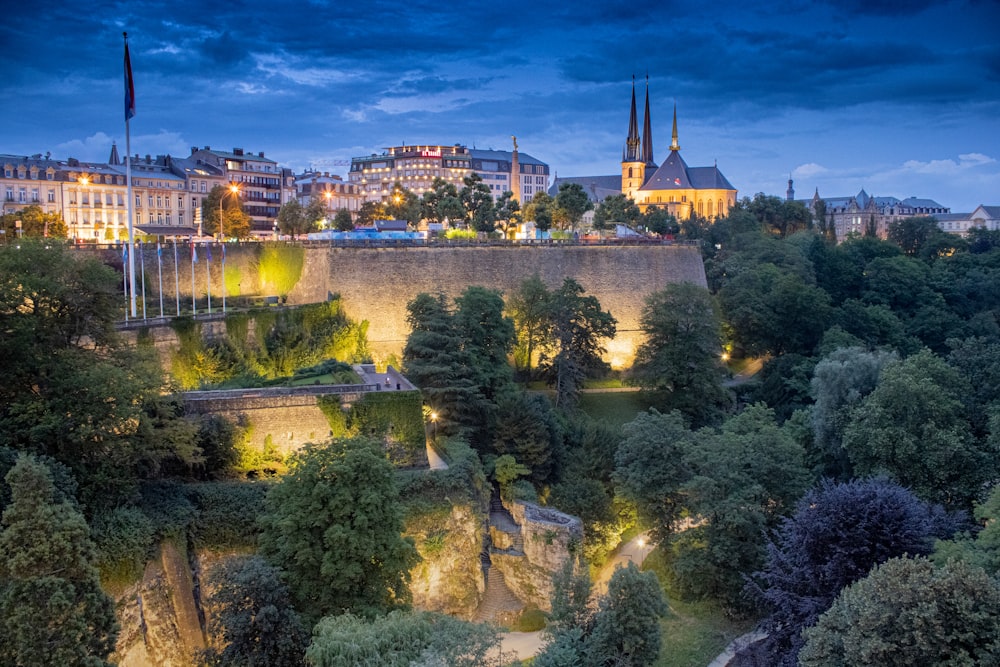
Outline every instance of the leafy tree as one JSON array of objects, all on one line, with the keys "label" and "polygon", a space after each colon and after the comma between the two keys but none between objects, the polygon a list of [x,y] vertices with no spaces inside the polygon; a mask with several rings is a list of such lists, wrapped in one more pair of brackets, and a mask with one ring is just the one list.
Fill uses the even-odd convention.
[{"label": "leafy tree", "polygon": [[113,651],[118,631],[112,600],[101,590],[95,552],[86,521],[77,508],[68,501],[57,501],[52,476],[45,466],[27,455],[22,455],[5,478],[11,489],[12,502],[4,509],[0,537],[0,664],[24,667],[46,667],[51,664],[78,667],[110,667],[107,657]]},{"label": "leafy tree", "polygon": [[593,630],[587,642],[588,665],[607,666],[626,664],[635,667],[644,667],[654,664],[659,656],[661,645],[661,632],[659,620],[668,611],[659,581],[653,572],[643,572],[631,561],[627,566],[616,569],[609,582],[607,594],[600,599],[598,611],[595,617]]},{"label": "leafy tree", "polygon": [[536,352],[550,336],[551,324],[549,314],[551,294],[537,273],[523,281],[509,298],[507,304],[507,309],[514,322],[516,335],[516,345],[514,349],[514,358],[516,367],[525,371],[527,377],[531,377],[532,367]]},{"label": "leafy tree", "polygon": [[1000,663],[1000,585],[983,571],[959,562],[946,564],[940,569],[924,558],[897,558],[884,563],[865,578],[845,589],[815,626],[804,631],[805,644],[799,656],[802,667],[850,667],[868,665],[891,667],[917,665],[990,665]]},{"label": "leafy tree", "polygon": [[616,321],[610,313],[602,310],[599,302],[594,296],[584,296],[584,288],[571,278],[566,278],[560,288],[552,294],[550,312],[553,341],[552,350],[542,356],[542,367],[548,381],[556,390],[556,406],[574,407],[584,379],[595,371],[602,371],[607,367],[601,356],[604,350],[601,341],[606,338],[613,338],[616,330]]},{"label": "leafy tree", "polygon": [[222,213],[222,232],[228,237],[233,237],[242,239],[250,236],[251,222],[249,215],[245,212],[241,198],[239,193],[233,194],[228,188],[221,185],[215,185],[202,202],[202,233],[214,235],[220,232],[220,200]]},{"label": "leafy tree", "polygon": [[522,214],[519,202],[513,195],[512,191],[505,191],[496,202],[495,207],[495,215],[496,223],[503,233],[505,238],[511,238],[522,218]]},{"label": "leafy tree", "polygon": [[900,247],[907,256],[920,256],[924,247],[936,234],[943,234],[935,218],[924,216],[914,216],[891,222],[888,229],[888,239]]},{"label": "leafy tree", "polygon": [[524,219],[534,221],[537,230],[545,232],[551,229],[553,225],[553,217],[556,206],[554,199],[547,192],[537,192],[525,207],[524,212]]},{"label": "leafy tree", "polygon": [[647,297],[640,322],[644,338],[637,351],[631,374],[631,379],[644,388],[661,392],[666,398],[663,408],[680,410],[700,423],[710,422],[729,401],[722,384],[723,368],[720,360],[722,351],[721,330],[718,308],[706,289],[689,283],[671,284]]},{"label": "leafy tree", "polygon": [[904,554],[921,555],[930,553],[934,540],[951,534],[956,528],[955,522],[938,508],[916,498],[910,491],[884,479],[872,479],[838,483],[826,480],[799,500],[794,515],[782,521],[767,549],[767,565],[755,574],[752,588],[771,611],[762,624],[769,637],[755,649],[759,664],[794,666],[803,643],[801,630],[812,625],[829,607],[844,587],[864,577],[874,566]]},{"label": "leafy tree", "polygon": [[812,393],[815,403],[811,412],[811,420],[816,448],[816,472],[823,476],[844,480],[851,478],[852,470],[847,452],[843,447],[843,433],[850,419],[851,410],[876,387],[879,375],[886,364],[899,358],[893,353],[881,351],[869,352],[857,347],[835,350],[816,365],[811,383]]},{"label": "leafy tree", "polygon": [[952,559],[963,560],[983,569],[992,576],[1000,575],[1000,511],[1000,485],[996,485],[985,502],[975,507],[974,515],[981,528],[972,536],[967,533],[957,537],[951,541],[939,541],[935,546],[934,560],[940,565]]},{"label": "leafy tree", "polygon": [[531,470],[526,466],[517,461],[515,457],[509,454],[504,454],[496,458],[494,465],[494,477],[499,487],[501,495],[504,499],[510,499],[512,496],[512,491],[514,483],[518,478],[527,476],[531,474]]},{"label": "leafy tree", "polygon": [[497,629],[484,624],[472,624],[437,613],[394,611],[370,621],[349,614],[325,617],[315,626],[313,640],[306,653],[308,663],[314,667],[355,667],[368,664],[373,667],[476,667],[487,664],[487,652],[498,642]]},{"label": "leafy tree", "polygon": [[615,455],[615,483],[622,493],[634,501],[640,518],[650,528],[656,542],[665,542],[672,534],[685,506],[685,497],[681,489],[693,475],[686,461],[686,454],[692,446],[693,435],[683,422],[681,415],[675,411],[664,415],[651,409],[623,427],[623,439]]},{"label": "leafy tree", "polygon": [[[662,236],[678,233],[681,229],[675,216],[671,214],[665,209],[650,206],[642,216],[641,222],[649,231]],[[685,235],[689,238],[700,238],[700,234],[694,233],[694,222],[689,220],[685,222]]]},{"label": "leafy tree", "polygon": [[319,226],[319,222],[325,218],[325,209],[322,199],[312,198],[308,205],[304,206],[295,198],[283,204],[279,210],[277,221],[281,234],[290,235],[293,239],[300,235],[308,234],[317,230]]},{"label": "leafy tree", "polygon": [[265,513],[261,519],[260,552],[283,570],[297,607],[309,618],[315,619],[325,614],[349,611],[367,616],[410,605],[409,570],[420,559],[412,541],[401,537],[402,515],[392,465],[386,460],[379,442],[362,438],[333,440],[323,445],[308,444],[290,459],[290,473],[268,492]]},{"label": "leafy tree", "polygon": [[501,292],[483,287],[469,285],[455,301],[454,325],[468,352],[478,379],[480,390],[488,400],[495,400],[512,382],[511,371],[507,359],[515,340],[514,322],[503,314],[504,304]]},{"label": "leafy tree", "polygon": [[4,237],[10,241],[19,237],[16,221],[21,221],[20,232],[20,238],[65,238],[68,232],[66,224],[61,213],[45,213],[41,206],[33,204],[15,212],[5,214],[0,217],[0,229],[4,230]]},{"label": "leafy tree", "polygon": [[562,462],[562,434],[559,424],[546,396],[521,392],[512,392],[499,401],[497,422],[493,434],[493,450],[498,454],[510,454],[531,469],[531,481],[541,484],[549,481],[558,471]]},{"label": "leafy tree", "polygon": [[555,206],[563,212],[570,227],[575,230],[586,212],[594,209],[594,207],[582,185],[570,182],[564,182],[559,184],[558,192],[555,198]]},{"label": "leafy tree", "polygon": [[459,197],[464,207],[466,224],[477,232],[488,233],[495,231],[495,213],[493,196],[488,186],[482,182],[482,177],[475,172],[463,178],[464,186],[459,193]]},{"label": "leafy tree", "polygon": [[442,223],[446,221],[458,221],[464,219],[465,209],[455,186],[441,178],[437,177],[433,181],[431,190],[426,191],[421,199],[422,213],[422,218],[432,223]]},{"label": "leafy tree", "polygon": [[817,361],[815,357],[791,353],[787,353],[766,360],[756,376],[756,385],[748,385],[750,390],[745,397],[755,402],[763,402],[773,409],[780,423],[788,419],[798,410],[807,409],[812,403],[809,394],[809,385]]},{"label": "leafy tree", "polygon": [[371,201],[365,201],[360,207],[356,215],[356,222],[358,226],[372,226],[376,220],[383,220],[387,218],[388,214],[385,204],[381,202]]},{"label": "leafy tree", "polygon": [[773,411],[761,405],[753,405],[726,421],[720,429],[700,429],[684,461],[694,475],[680,488],[691,514],[702,520],[674,538],[675,572],[682,590],[697,596],[708,596],[721,600],[732,613],[746,612],[750,605],[742,594],[745,574],[763,566],[765,555],[764,534],[792,511],[810,481],[804,462],[804,450],[789,432],[777,426]]},{"label": "leafy tree", "polygon": [[598,230],[606,229],[617,223],[624,224],[632,228],[636,227],[642,215],[638,207],[632,199],[623,194],[609,195],[596,207],[593,222],[594,228]]},{"label": "leafy tree", "polygon": [[207,650],[202,660],[205,667],[242,667],[246,665],[266,665],[276,667],[305,667],[304,654],[309,642],[309,634],[292,606],[288,590],[280,579],[280,573],[257,555],[231,561],[214,569],[209,576],[211,603],[215,609],[212,619],[212,629],[222,640],[224,648]]},{"label": "leafy tree", "polygon": [[386,204],[386,212],[392,219],[405,220],[411,225],[415,225],[421,220],[422,206],[420,197],[410,190],[402,186],[400,182],[396,182]]},{"label": "leafy tree", "polygon": [[345,208],[340,208],[334,216],[333,227],[338,231],[354,231],[354,222],[349,210]]},{"label": "leafy tree", "polygon": [[993,443],[974,439],[960,397],[967,392],[967,383],[940,358],[925,350],[907,359],[886,365],[883,369],[877,386],[853,412],[844,433],[843,444],[858,475],[886,474],[924,498],[957,508],[969,508],[982,491],[984,483],[994,479],[996,474],[996,452]]}]

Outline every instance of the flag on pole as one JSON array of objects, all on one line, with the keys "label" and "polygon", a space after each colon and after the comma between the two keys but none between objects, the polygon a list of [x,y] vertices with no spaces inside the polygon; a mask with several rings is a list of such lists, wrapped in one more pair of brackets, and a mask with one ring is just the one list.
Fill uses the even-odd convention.
[{"label": "flag on pole", "polygon": [[124,56],[124,74],[125,96],[124,100],[125,118],[126,122],[135,115],[135,101],[134,84],[130,59],[129,49],[127,41],[127,33],[123,33],[126,38]]},{"label": "flag on pole", "polygon": [[157,245],[157,256],[158,258],[162,257],[162,251],[160,242],[158,240]]},{"label": "flag on pole", "polygon": [[206,253],[207,261],[211,262],[212,260],[211,245],[210,243],[206,245]]},{"label": "flag on pole", "polygon": [[198,261],[198,256],[195,244],[192,239],[191,244],[191,256],[192,262],[197,263]]}]

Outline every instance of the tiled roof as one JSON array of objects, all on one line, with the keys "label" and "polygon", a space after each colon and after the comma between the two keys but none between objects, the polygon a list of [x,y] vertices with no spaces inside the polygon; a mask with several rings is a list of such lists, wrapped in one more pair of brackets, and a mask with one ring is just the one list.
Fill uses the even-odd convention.
[{"label": "tiled roof", "polygon": [[557,177],[549,190],[549,194],[554,197],[558,194],[558,187],[563,182],[580,184],[592,202],[601,203],[607,196],[621,194],[621,174],[615,175],[584,176],[574,177]]},{"label": "tiled roof", "polygon": [[[470,154],[473,159],[493,160],[500,161],[512,162],[513,156],[511,151],[486,150],[480,149],[470,149]],[[547,166],[545,163],[524,152],[518,151],[518,158],[519,164],[529,164]]]}]

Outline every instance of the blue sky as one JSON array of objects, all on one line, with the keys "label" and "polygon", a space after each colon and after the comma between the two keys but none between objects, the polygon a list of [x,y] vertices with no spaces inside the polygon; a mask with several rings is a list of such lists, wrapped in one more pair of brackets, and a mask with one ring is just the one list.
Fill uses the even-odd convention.
[{"label": "blue sky", "polygon": [[6,3],[0,34],[6,60],[0,83],[0,152],[106,161],[113,140],[124,150],[121,32],[129,31],[138,110],[131,124],[132,153],[188,155],[192,146],[260,151],[299,172],[308,167],[346,173],[331,163],[403,143],[453,143],[509,150],[515,134],[521,150],[548,163],[561,177],[617,173],[627,128],[631,76],[638,77],[640,114],[645,75],[649,73],[655,157],[661,162],[668,152],[672,107],[677,104],[681,152],[690,166],[717,164],[743,196],[761,192],[783,196],[791,173],[798,196],[857,194],[931,197],[958,213],[1000,200],[1000,4],[996,0],[916,1],[879,0],[720,2],[480,2],[381,1],[280,3],[273,0],[222,4],[189,0],[68,3]]}]

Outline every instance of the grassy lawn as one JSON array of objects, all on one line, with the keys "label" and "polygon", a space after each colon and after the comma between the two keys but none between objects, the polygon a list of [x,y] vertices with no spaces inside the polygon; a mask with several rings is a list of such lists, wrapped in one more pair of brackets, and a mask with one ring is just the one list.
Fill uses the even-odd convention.
[{"label": "grassy lawn", "polygon": [[607,393],[585,393],[580,395],[580,409],[594,419],[607,423],[619,426],[633,420],[639,412],[645,412],[650,406],[647,398],[642,392],[609,392]]}]

